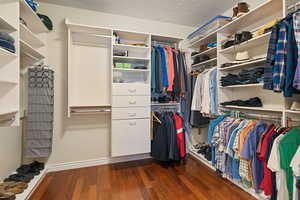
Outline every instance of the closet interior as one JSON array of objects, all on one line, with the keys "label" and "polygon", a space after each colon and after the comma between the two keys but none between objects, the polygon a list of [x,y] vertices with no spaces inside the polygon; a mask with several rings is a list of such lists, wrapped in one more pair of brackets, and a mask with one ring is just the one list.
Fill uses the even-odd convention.
[{"label": "closet interior", "polygon": [[[152,21],[139,21],[122,25],[123,18],[117,23],[117,16],[76,8],[70,8],[41,1],[41,6],[31,0],[6,0],[0,3],[0,128],[16,128],[22,145],[19,166],[0,180],[0,198],[24,200],[31,199],[34,192],[50,172],[148,159],[155,163],[167,164],[164,170],[176,170],[174,166],[186,166],[191,158],[212,171],[218,177],[233,184],[256,199],[298,199],[298,191],[295,184],[299,182],[300,130],[300,93],[299,38],[300,2],[289,0],[271,0],[250,2],[244,1],[218,15],[188,34],[195,27],[170,24],[163,22],[156,27]],[[8,192],[10,186],[3,186],[13,181],[23,192]],[[149,168],[145,176],[152,176]],[[88,15],[97,17],[87,20]],[[87,16],[78,17],[87,12]]]}]

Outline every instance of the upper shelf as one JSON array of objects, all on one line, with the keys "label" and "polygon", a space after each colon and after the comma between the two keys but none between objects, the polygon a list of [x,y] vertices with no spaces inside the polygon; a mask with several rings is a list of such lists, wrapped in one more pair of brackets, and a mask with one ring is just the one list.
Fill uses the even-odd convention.
[{"label": "upper shelf", "polygon": [[247,13],[229,23],[222,27],[219,31],[223,33],[233,34],[240,30],[242,30],[246,28],[250,25],[255,23],[260,20],[273,15],[282,9],[282,4],[283,4],[281,0],[268,0],[261,4],[257,7],[251,10]]},{"label": "upper shelf", "polygon": [[107,46],[111,44],[111,41],[112,37],[110,36],[102,35],[98,35],[81,32],[72,32],[72,42],[75,44],[80,44],[85,45],[83,44],[90,45],[102,45]]},{"label": "upper shelf", "polygon": [[113,56],[114,60],[117,61],[122,61],[137,62],[144,61],[148,61],[151,59],[147,58],[133,57],[117,56]]},{"label": "upper shelf", "polygon": [[13,59],[17,58],[17,55],[14,53],[8,51],[2,48],[0,48],[0,66],[7,64],[13,60]]},{"label": "upper shelf", "polygon": [[217,55],[217,47],[214,47],[209,49],[205,51],[204,51],[192,56],[192,58],[194,58],[198,57],[202,55],[209,55],[209,56],[213,55]]},{"label": "upper shelf", "polygon": [[36,50],[31,46],[29,44],[22,40],[20,40],[20,49],[21,55],[25,55],[29,57],[37,62],[45,58],[45,56],[40,53],[40,52]]},{"label": "upper shelf", "polygon": [[38,34],[39,33],[46,33],[50,31],[47,28],[36,13],[35,13],[27,3],[25,0],[20,0],[20,17],[25,20],[26,24],[27,22],[27,27],[34,33]]},{"label": "upper shelf", "polygon": [[96,35],[108,36],[111,37],[112,35],[112,29],[105,28],[96,26],[92,26],[80,24],[72,23],[67,20],[69,19],[66,19],[65,22],[67,26],[71,31],[72,32],[77,32],[89,34]]},{"label": "upper shelf", "polygon": [[114,49],[125,50],[131,49],[134,50],[148,50],[151,48],[146,46],[141,46],[135,45],[137,46],[133,45],[121,44],[114,44]]},{"label": "upper shelf", "polygon": [[241,51],[250,49],[254,47],[259,47],[265,44],[268,44],[270,38],[271,32],[264,34],[260,36],[253,38],[240,44],[232,46],[228,48],[220,50],[219,52],[225,54],[230,54],[235,53]]},{"label": "upper shelf", "polygon": [[24,25],[21,22],[20,24],[20,39],[21,39],[33,47],[38,48],[45,46],[45,44],[33,33]]},{"label": "upper shelf", "polygon": [[238,70],[240,69],[254,67],[259,66],[266,62],[266,58],[264,57],[265,58],[260,58],[255,60],[251,60],[248,62],[241,63],[233,65],[228,67],[221,68],[218,70],[223,71],[229,71]]},{"label": "upper shelf", "polygon": [[17,30],[14,26],[8,23],[4,18],[0,16],[0,29],[3,30],[7,31],[8,32],[13,32]]},{"label": "upper shelf", "polygon": [[194,42],[190,45],[190,48],[199,48],[202,44],[206,44],[213,41],[217,41],[217,33],[219,30],[220,29],[216,30],[209,34],[201,38]]}]

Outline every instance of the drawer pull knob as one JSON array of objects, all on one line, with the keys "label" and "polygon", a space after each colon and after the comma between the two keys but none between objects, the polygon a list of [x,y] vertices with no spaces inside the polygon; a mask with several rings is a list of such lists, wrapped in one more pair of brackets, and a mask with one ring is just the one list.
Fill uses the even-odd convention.
[{"label": "drawer pull knob", "polygon": [[128,115],[131,117],[135,117],[136,115],[136,113],[129,113]]},{"label": "drawer pull knob", "polygon": [[132,93],[135,93],[136,91],[136,89],[129,89],[128,91]]},{"label": "drawer pull knob", "polygon": [[136,104],[136,101],[129,101],[129,104],[134,105],[132,104]]},{"label": "drawer pull knob", "polygon": [[131,126],[135,126],[136,124],[136,122],[130,122],[129,125]]}]

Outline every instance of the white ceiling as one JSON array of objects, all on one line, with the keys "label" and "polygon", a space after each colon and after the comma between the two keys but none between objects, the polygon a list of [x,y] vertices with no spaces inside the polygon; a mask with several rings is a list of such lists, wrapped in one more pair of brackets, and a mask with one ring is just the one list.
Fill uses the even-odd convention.
[{"label": "white ceiling", "polygon": [[222,13],[231,7],[232,7],[235,1],[231,0],[39,0],[39,1],[80,8],[92,10],[114,14],[134,17],[160,21],[184,25],[189,26],[198,26],[204,23],[213,17],[217,15]]}]

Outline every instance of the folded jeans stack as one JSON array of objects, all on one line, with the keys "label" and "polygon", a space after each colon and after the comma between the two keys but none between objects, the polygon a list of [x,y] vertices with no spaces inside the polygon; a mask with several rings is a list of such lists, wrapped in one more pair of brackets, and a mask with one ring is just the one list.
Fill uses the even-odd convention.
[{"label": "folded jeans stack", "polygon": [[13,53],[15,53],[15,48],[14,44],[15,42],[14,38],[7,33],[3,32],[0,32],[0,47],[1,47]]},{"label": "folded jeans stack", "polygon": [[261,99],[258,97],[253,97],[255,98],[251,98],[247,100],[239,100],[229,101],[221,103],[221,105],[226,106],[234,106],[251,107],[262,107],[263,105]]},{"label": "folded jeans stack", "polygon": [[237,75],[229,73],[227,76],[221,77],[221,85],[225,87],[225,86],[238,85],[254,84],[262,82],[263,78],[262,77],[264,72],[264,68],[260,67],[262,68],[258,68],[247,70],[243,70]]}]

